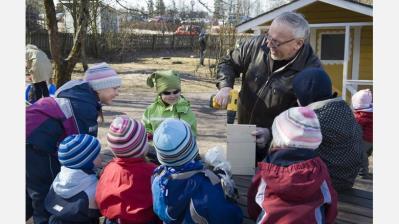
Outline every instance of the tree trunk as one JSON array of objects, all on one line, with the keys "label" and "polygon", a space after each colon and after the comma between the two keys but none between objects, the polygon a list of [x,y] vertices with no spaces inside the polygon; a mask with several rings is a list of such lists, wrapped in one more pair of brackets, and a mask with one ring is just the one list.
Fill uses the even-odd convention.
[{"label": "tree trunk", "polygon": [[[78,16],[78,5],[77,0],[73,0],[72,9],[72,13],[74,29],[74,34],[76,35],[77,30],[79,25]],[[86,57],[85,48],[85,41],[82,41],[81,53],[80,56],[82,64],[84,70],[85,72],[88,68]],[[81,14],[81,9],[80,12]]]},{"label": "tree trunk", "polygon": [[81,51],[82,47],[82,43],[85,39],[87,26],[87,21],[89,16],[88,5],[88,0],[81,0],[79,10],[79,19],[77,22],[78,26],[76,31],[74,35],[74,41],[73,46],[67,58],[66,59],[62,58],[60,49],[59,45],[59,41],[58,28],[56,18],[55,8],[53,0],[44,0],[44,2],[46,13],[47,25],[49,36],[49,40],[50,50],[52,57],[54,61],[54,82],[57,87],[61,86],[68,81],[71,80],[71,75],[76,64],[80,56]]},{"label": "tree trunk", "polygon": [[47,25],[49,36],[49,40],[50,52],[53,59],[54,67],[54,82],[57,87],[59,87],[59,80],[64,79],[62,78],[63,64],[64,62],[61,56],[60,41],[60,39],[58,33],[58,28],[56,20],[56,16],[54,2],[51,0],[44,0],[44,4],[46,13],[46,17]]},{"label": "tree trunk", "polygon": [[82,41],[81,54],[81,61],[83,69],[85,72],[88,68],[88,66],[86,53],[85,46],[86,46],[85,41]]}]

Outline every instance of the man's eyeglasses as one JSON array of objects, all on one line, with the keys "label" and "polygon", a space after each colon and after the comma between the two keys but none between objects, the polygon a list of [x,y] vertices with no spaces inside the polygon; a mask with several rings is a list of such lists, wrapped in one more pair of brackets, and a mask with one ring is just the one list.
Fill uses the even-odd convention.
[{"label": "man's eyeglasses", "polygon": [[294,38],[293,38],[289,40],[283,42],[279,42],[276,40],[275,40],[268,35],[266,37],[266,42],[270,43],[270,46],[274,48],[277,48],[294,40],[296,39]]},{"label": "man's eyeglasses", "polygon": [[181,90],[177,89],[177,90],[171,92],[167,91],[162,92],[163,95],[168,95],[175,94],[173,95],[180,93]]}]

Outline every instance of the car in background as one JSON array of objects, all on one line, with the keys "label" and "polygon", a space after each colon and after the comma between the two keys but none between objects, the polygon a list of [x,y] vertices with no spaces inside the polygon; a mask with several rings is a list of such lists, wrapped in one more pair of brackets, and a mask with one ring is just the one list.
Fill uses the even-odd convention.
[{"label": "car in background", "polygon": [[201,31],[201,27],[197,25],[182,25],[178,27],[175,32],[175,35],[186,35],[197,36],[199,35]]}]

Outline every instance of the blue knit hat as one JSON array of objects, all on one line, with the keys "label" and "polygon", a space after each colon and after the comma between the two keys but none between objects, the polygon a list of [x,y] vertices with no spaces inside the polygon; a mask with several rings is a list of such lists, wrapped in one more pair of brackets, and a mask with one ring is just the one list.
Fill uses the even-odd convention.
[{"label": "blue knit hat", "polygon": [[178,167],[186,164],[194,159],[198,154],[198,150],[195,137],[192,132],[189,124],[184,121],[177,119],[171,118],[167,118],[162,122],[154,132],[153,141],[155,149],[156,149],[157,157],[160,163],[167,166]]},{"label": "blue knit hat", "polygon": [[101,146],[98,140],[94,137],[90,135],[84,134],[79,134],[75,135],[71,135],[67,137],[60,143],[58,151],[58,158],[61,165],[73,169],[93,169],[94,165],[93,162],[96,158],[100,152]]},{"label": "blue knit hat", "polygon": [[293,80],[293,89],[295,94],[300,102],[301,106],[306,106],[314,102],[330,99],[332,96],[332,83],[330,78],[324,70],[320,68],[307,68],[298,73]]}]

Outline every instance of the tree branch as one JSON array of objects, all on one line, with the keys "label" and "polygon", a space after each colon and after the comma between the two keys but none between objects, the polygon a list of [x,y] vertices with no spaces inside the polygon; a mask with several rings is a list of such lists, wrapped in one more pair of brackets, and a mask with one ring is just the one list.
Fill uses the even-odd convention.
[{"label": "tree branch", "polygon": [[131,8],[127,7],[120,2],[120,0],[115,0],[118,5],[125,9],[129,11],[138,12],[142,14],[143,15],[147,16],[148,14],[143,11],[139,10],[140,9]]},{"label": "tree branch", "polygon": [[203,0],[197,0],[200,4],[210,12],[212,12],[212,11],[208,6],[208,5],[203,2],[201,1]]},{"label": "tree branch", "polygon": [[74,39],[74,43],[70,53],[67,58],[68,64],[73,64],[73,66],[75,65],[80,55],[82,42],[85,41],[87,27],[87,23],[89,15],[88,2],[90,0],[81,0],[79,20],[77,22],[78,26]]}]

